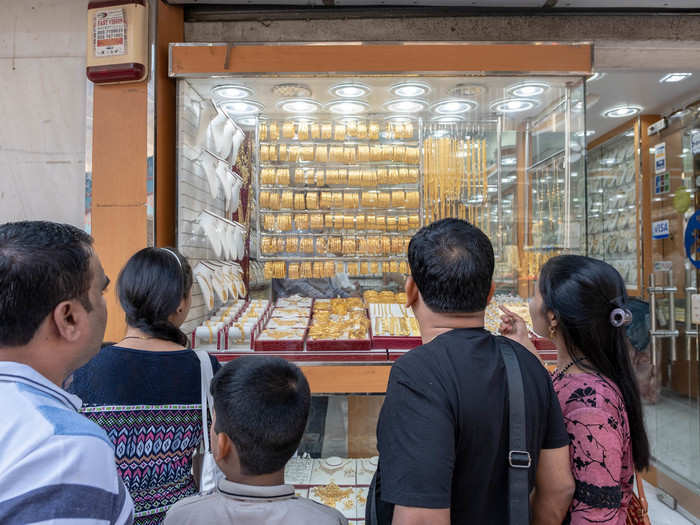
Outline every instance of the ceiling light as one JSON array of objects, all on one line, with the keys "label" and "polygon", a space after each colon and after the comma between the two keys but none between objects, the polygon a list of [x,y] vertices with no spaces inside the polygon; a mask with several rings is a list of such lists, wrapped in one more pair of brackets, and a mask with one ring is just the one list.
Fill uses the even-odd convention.
[{"label": "ceiling light", "polygon": [[693,75],[689,72],[685,72],[683,73],[671,73],[666,75],[659,79],[659,83],[674,83],[682,81]]},{"label": "ceiling light", "polygon": [[601,114],[605,117],[612,118],[619,118],[630,117],[635,115],[639,113],[642,109],[642,107],[637,105],[620,105],[608,109]]},{"label": "ceiling light", "polygon": [[594,130],[586,130],[585,132],[583,131],[579,131],[575,133],[575,136],[578,137],[582,137],[586,136],[586,137],[594,135],[597,132]]},{"label": "ceiling light", "polygon": [[605,76],[605,73],[601,72],[595,72],[597,73],[593,73],[587,80],[587,82],[593,82]]},{"label": "ceiling light", "polygon": [[390,122],[402,123],[412,122],[416,120],[416,118],[411,116],[403,115],[391,115],[387,117],[385,117],[385,120],[392,121]]},{"label": "ceiling light", "polygon": [[288,113],[307,114],[316,112],[321,106],[319,103],[312,99],[304,98],[290,98],[278,102],[278,107],[283,111]]},{"label": "ceiling light", "polygon": [[482,95],[486,92],[485,86],[478,84],[460,83],[455,86],[448,91],[448,95],[456,97],[476,97]]},{"label": "ceiling light", "polygon": [[362,113],[368,109],[369,105],[363,101],[353,100],[337,100],[331,102],[326,106],[329,111],[335,114],[348,115],[352,115]]},{"label": "ceiling light", "polygon": [[506,166],[514,166],[518,160],[514,157],[503,157],[501,160],[501,165]]},{"label": "ceiling light", "polygon": [[223,85],[214,87],[211,91],[212,96],[221,99],[242,99],[252,95],[253,94],[253,90],[247,87],[238,85]]},{"label": "ceiling light", "polygon": [[394,85],[389,89],[394,96],[413,98],[422,96],[428,94],[431,90],[430,86],[423,82],[417,82],[412,81],[408,82],[404,82]]},{"label": "ceiling light", "polygon": [[433,105],[432,111],[440,115],[448,115],[465,113],[476,108],[478,104],[473,101],[465,99],[449,99]]},{"label": "ceiling light", "polygon": [[264,106],[258,102],[246,100],[247,101],[225,102],[220,104],[221,109],[229,115],[235,118],[235,116],[255,115],[261,112]]},{"label": "ceiling light", "polygon": [[517,97],[531,97],[540,95],[546,91],[551,86],[547,83],[543,82],[533,82],[527,81],[525,82],[521,82],[509,87],[507,91],[511,95]]},{"label": "ceiling light", "polygon": [[508,99],[504,99],[493,102],[490,107],[491,111],[503,113],[515,113],[529,110],[537,106],[537,101],[535,100],[524,98],[512,98]]},{"label": "ceiling light", "polygon": [[453,124],[462,122],[466,121],[464,117],[459,115],[451,115],[447,116],[439,116],[431,118],[431,122],[441,124]]},{"label": "ceiling light", "polygon": [[255,127],[258,121],[257,117],[243,117],[245,118],[240,118],[235,120],[236,123],[242,126],[249,127]]},{"label": "ceiling light", "polygon": [[359,83],[342,83],[330,88],[329,92],[335,96],[342,98],[355,98],[367,96],[371,90],[367,85]]},{"label": "ceiling light", "polygon": [[397,100],[392,100],[386,103],[385,107],[388,111],[396,113],[416,113],[422,111],[427,107],[427,103],[425,101],[418,99],[402,99]]}]

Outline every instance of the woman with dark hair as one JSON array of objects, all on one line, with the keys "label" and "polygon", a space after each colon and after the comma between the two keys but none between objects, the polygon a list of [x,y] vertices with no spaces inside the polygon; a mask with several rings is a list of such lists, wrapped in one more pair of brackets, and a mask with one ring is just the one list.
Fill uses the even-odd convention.
[{"label": "woman with dark hair", "polygon": [[[192,457],[202,438],[200,361],[197,356],[188,346],[188,338],[179,328],[188,315],[191,300],[192,270],[186,259],[173,248],[145,248],[132,256],[120,273],[117,283],[117,294],[126,315],[127,331],[121,342],[102,348],[95,358],[75,373],[69,390],[83,399],[82,413],[104,428],[114,445],[118,470],[135,503],[135,525],[161,524],[170,505],[198,491],[192,473]],[[212,358],[214,373],[220,368],[219,362]]]},{"label": "woman with dark hair", "polygon": [[[624,281],[616,269],[605,262],[584,256],[566,255],[552,258],[542,268],[530,310],[534,331],[553,340],[558,350],[557,370],[553,374],[553,384],[558,396],[570,438],[570,459],[576,485],[575,494],[565,523],[625,525],[627,517],[627,509],[632,496],[635,471],[648,468],[650,456],[649,445],[644,425],[640,395],[631,363],[625,327],[631,320]],[[502,334],[536,352],[528,336],[528,329],[522,318],[505,309],[501,326]]]}]

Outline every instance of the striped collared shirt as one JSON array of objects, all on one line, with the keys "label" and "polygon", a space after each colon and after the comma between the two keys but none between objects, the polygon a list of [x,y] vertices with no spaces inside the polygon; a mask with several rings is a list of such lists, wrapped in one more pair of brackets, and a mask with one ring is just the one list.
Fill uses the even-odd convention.
[{"label": "striped collared shirt", "polygon": [[0,486],[0,523],[7,525],[34,523],[51,524],[67,523],[77,519],[83,525],[111,523],[116,525],[131,524],[133,517],[133,503],[116,471],[112,443],[101,428],[77,412],[82,403],[79,398],[64,391],[30,367],[16,362],[0,361]]}]

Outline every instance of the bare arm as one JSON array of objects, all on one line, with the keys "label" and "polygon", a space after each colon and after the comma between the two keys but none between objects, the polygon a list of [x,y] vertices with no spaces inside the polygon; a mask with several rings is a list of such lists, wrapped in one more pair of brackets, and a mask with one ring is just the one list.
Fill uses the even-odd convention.
[{"label": "bare arm", "polygon": [[573,496],[575,488],[569,457],[569,446],[555,449],[541,449],[536,473],[535,490],[532,499],[533,518],[532,525],[560,525],[565,517]]},{"label": "bare arm", "polygon": [[406,507],[396,505],[394,511],[392,525],[450,525],[450,508],[440,509],[434,509],[411,507]]}]

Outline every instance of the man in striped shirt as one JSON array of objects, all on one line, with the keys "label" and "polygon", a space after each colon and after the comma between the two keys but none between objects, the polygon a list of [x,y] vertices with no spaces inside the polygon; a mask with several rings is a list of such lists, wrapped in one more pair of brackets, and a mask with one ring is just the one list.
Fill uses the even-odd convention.
[{"label": "man in striped shirt", "polygon": [[103,294],[109,282],[93,249],[91,237],[73,226],[37,221],[0,224],[0,400],[0,523],[7,525],[34,523],[53,524],[78,522],[85,525],[110,523],[119,525],[132,523],[133,504],[116,471],[112,443],[102,429],[79,414],[81,400],[61,388],[69,376],[97,353],[104,333],[107,314]]}]

